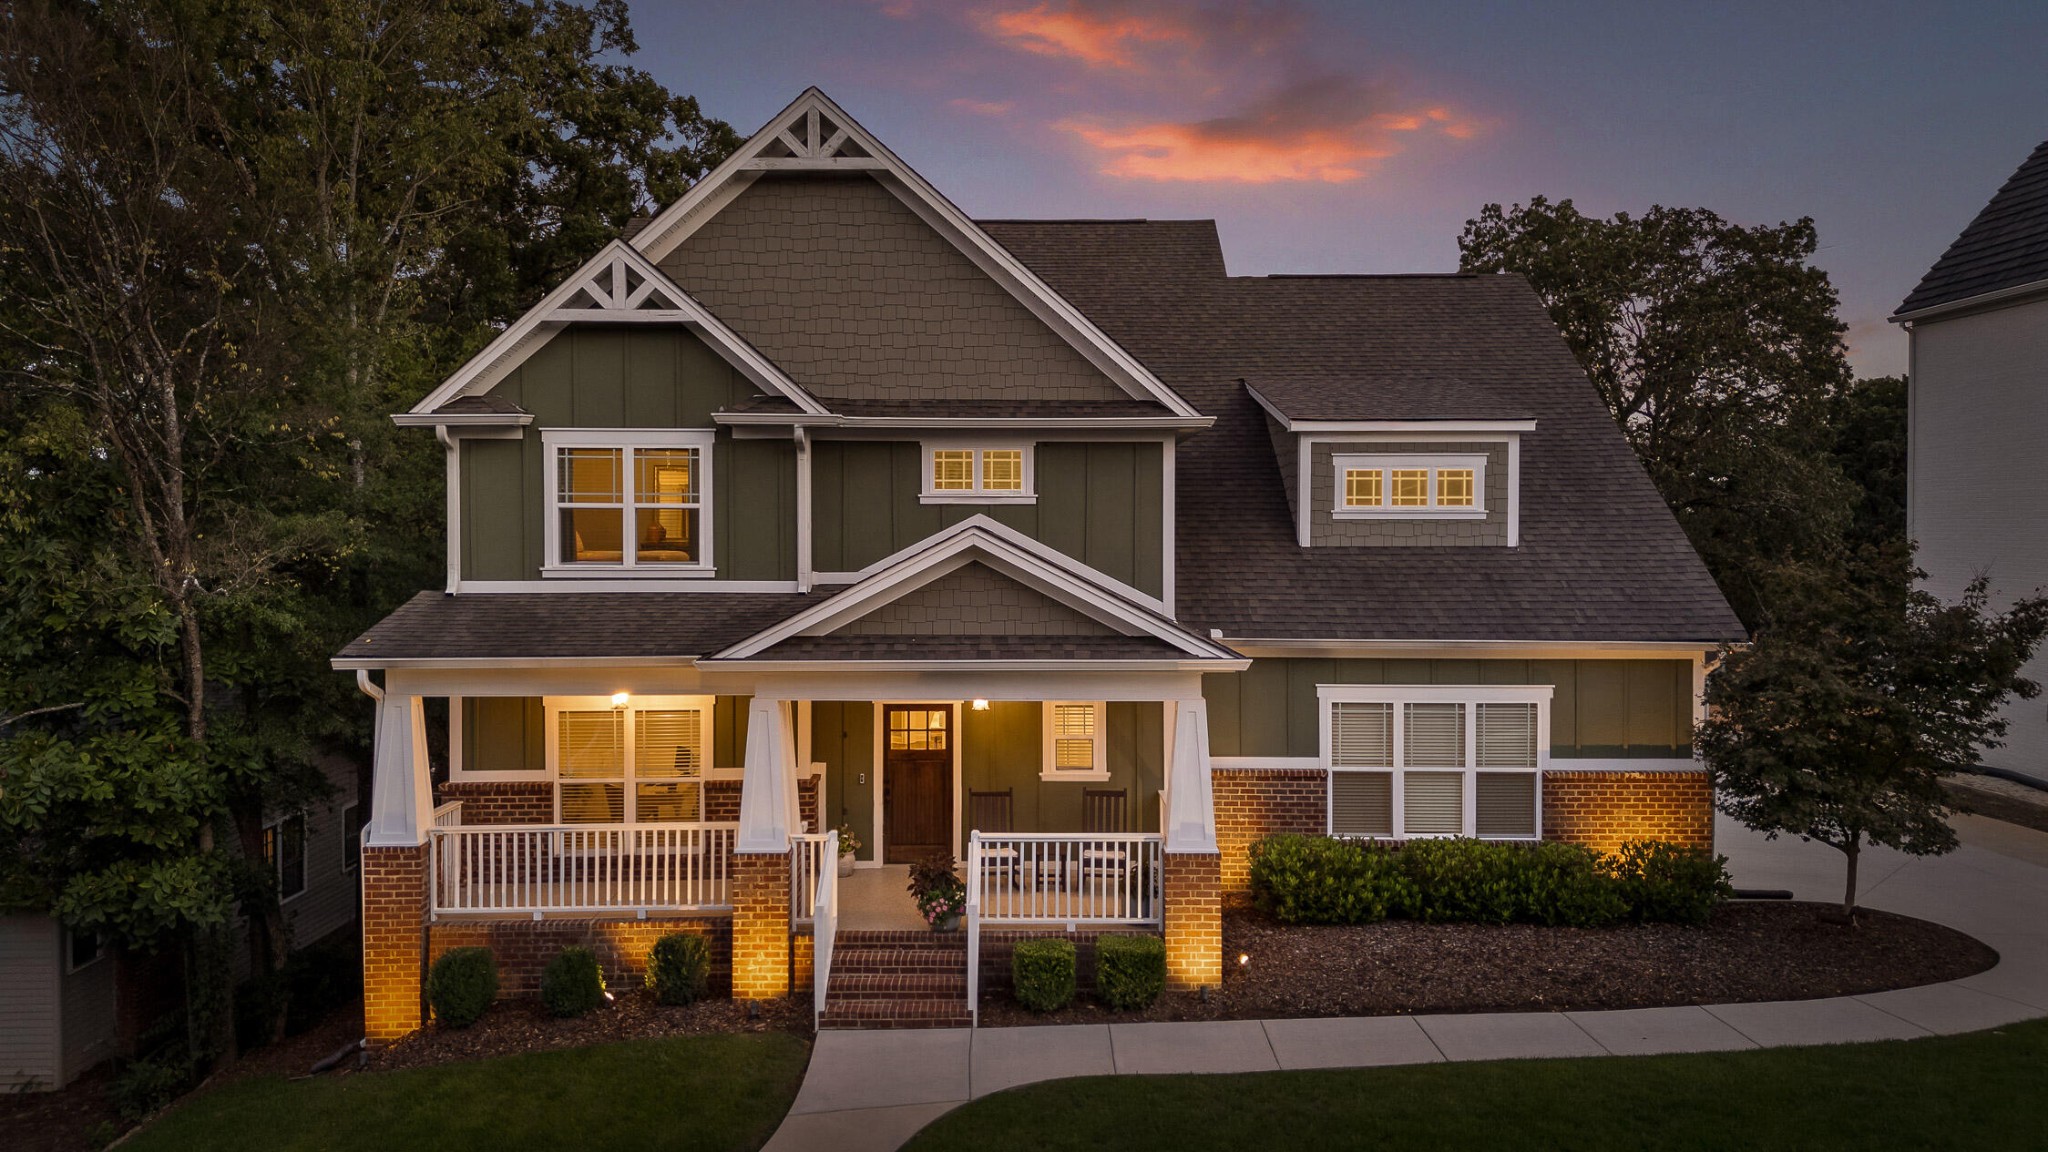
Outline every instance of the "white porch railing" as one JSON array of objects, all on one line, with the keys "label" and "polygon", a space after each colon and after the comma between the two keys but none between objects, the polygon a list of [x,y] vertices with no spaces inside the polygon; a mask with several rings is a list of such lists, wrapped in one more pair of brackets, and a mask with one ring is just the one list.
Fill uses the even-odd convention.
[{"label": "white porch railing", "polygon": [[462,801],[458,799],[444,802],[432,811],[431,826],[436,828],[461,826]]},{"label": "white porch railing", "polygon": [[657,824],[436,826],[432,831],[431,913],[523,914],[674,911],[729,908],[729,884],[737,824],[692,822]]},{"label": "white porch railing", "polygon": [[811,901],[813,912],[814,1032],[822,1016],[827,1000],[836,934],[838,907],[837,861],[838,833],[834,831],[824,835],[820,840],[827,865],[817,870]]},{"label": "white porch railing", "polygon": [[[809,922],[815,918],[815,902],[821,874],[826,871],[836,871],[836,834],[799,833],[791,836],[791,923]],[[828,839],[832,843],[828,853]]]},{"label": "white porch railing", "polygon": [[978,1024],[980,930],[987,925],[1062,924],[1070,931],[1082,926],[1133,925],[1159,926],[1162,921],[1162,836],[1154,833],[1108,834],[991,834],[975,831],[970,835],[967,859],[967,901],[964,917],[967,952],[967,998],[971,1019]]}]

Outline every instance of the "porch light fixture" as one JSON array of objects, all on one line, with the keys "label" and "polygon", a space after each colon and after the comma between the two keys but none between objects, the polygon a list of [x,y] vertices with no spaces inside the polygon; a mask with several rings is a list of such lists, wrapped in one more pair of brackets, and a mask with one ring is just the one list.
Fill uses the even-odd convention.
[{"label": "porch light fixture", "polygon": [[989,700],[985,699],[974,699],[971,703],[972,710],[977,711],[985,711],[989,710],[990,704]]},{"label": "porch light fixture", "polygon": [[616,709],[621,709],[626,707],[630,699],[629,693],[621,691],[613,694],[610,698],[611,705]]}]

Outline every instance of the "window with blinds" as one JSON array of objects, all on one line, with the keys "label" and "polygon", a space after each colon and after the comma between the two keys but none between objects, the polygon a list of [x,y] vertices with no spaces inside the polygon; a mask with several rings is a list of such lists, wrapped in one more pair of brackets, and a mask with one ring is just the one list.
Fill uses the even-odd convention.
[{"label": "window with blinds", "polygon": [[1403,774],[1403,832],[1412,835],[1458,835],[1464,831],[1464,787],[1465,773],[1452,771],[1410,771]]},{"label": "window with blinds", "polygon": [[1537,766],[1537,708],[1534,704],[1481,702],[1475,706],[1476,766],[1482,768],[1533,768]]},{"label": "window with blinds", "polygon": [[1545,689],[1540,686],[1407,686],[1323,685],[1317,691],[1326,709],[1324,763],[1328,771],[1329,833],[1341,836],[1461,836],[1506,839],[1538,838],[1541,820],[1540,770],[1545,752]]},{"label": "window with blinds", "polygon": [[1537,835],[1536,816],[1537,774],[1529,772],[1482,772],[1475,774],[1475,834],[1480,837],[1525,838]]},{"label": "window with blinds", "polygon": [[1087,702],[1053,702],[1047,704],[1045,775],[1084,774],[1097,775],[1107,773],[1103,755],[1102,704]]},{"label": "window with blinds", "polygon": [[1359,771],[1338,771],[1331,775],[1331,834],[1342,836],[1392,837],[1393,833],[1393,774],[1389,772]]},{"label": "window with blinds", "polygon": [[555,713],[555,761],[558,819],[565,824],[648,822],[690,822],[703,818],[703,773],[709,758],[707,712],[702,708],[653,707],[641,709],[562,709]]},{"label": "window with blinds", "polygon": [[701,775],[706,755],[704,744],[704,714],[698,709],[648,709],[633,713],[634,740],[633,773],[636,822],[686,822],[700,819],[702,807]]},{"label": "window with blinds", "polygon": [[1465,767],[1465,705],[1460,703],[1433,703],[1409,703],[1404,706],[1404,767]]},{"label": "window with blinds", "polygon": [[1336,768],[1391,768],[1394,764],[1394,708],[1390,703],[1338,702],[1331,706],[1331,763]]}]

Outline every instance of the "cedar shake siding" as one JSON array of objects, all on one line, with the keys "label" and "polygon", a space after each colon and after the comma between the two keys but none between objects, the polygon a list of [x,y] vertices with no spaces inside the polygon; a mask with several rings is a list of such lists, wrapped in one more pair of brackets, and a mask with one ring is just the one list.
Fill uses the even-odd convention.
[{"label": "cedar shake siding", "polygon": [[663,271],[821,400],[941,401],[1034,399],[1087,402],[1123,402],[1130,397],[888,190],[867,175],[786,177],[761,176],[662,262]]},{"label": "cedar shake siding", "polygon": [[861,635],[981,636],[1115,636],[1105,624],[981,564],[970,563],[842,626],[837,633]]}]

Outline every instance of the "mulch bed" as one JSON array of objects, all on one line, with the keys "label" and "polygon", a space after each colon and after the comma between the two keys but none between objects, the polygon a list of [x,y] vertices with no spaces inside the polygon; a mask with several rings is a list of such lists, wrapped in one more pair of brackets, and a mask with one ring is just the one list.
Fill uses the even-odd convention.
[{"label": "mulch bed", "polygon": [[463,1030],[429,1026],[389,1046],[370,1052],[366,1066],[370,1070],[392,1070],[535,1051],[568,1048],[642,1038],[723,1033],[782,1031],[809,1037],[812,1021],[809,997],[796,997],[760,1002],[752,1017],[746,1004],[723,998],[706,999],[688,1006],[663,1006],[642,988],[615,992],[616,1000],[582,1017],[562,1019],[550,1016],[536,998],[500,1001],[476,1023]]},{"label": "mulch bed", "polygon": [[1169,992],[1147,1010],[1117,1013],[1084,997],[1065,1010],[1047,1014],[1030,1013],[1004,994],[984,994],[980,1017],[983,1026],[1478,1012],[1589,1010],[1817,998],[1856,994],[1958,979],[1991,968],[1997,952],[1965,934],[1925,921],[1864,909],[1854,927],[1826,919],[1833,906],[1801,902],[1735,902],[1722,907],[1706,926],[1648,925],[1595,929],[1390,922],[1357,926],[1285,926],[1247,908],[1224,913],[1225,979],[1208,997]]}]

